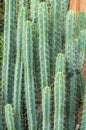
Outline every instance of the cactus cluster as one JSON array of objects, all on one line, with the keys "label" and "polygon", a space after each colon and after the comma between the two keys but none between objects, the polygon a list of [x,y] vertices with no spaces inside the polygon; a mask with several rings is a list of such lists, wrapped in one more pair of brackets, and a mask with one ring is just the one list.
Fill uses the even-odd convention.
[{"label": "cactus cluster", "polygon": [[[86,22],[86,17],[84,12],[79,12],[78,18],[76,18],[76,14],[73,10],[68,11],[69,4],[69,0],[22,0],[5,0],[5,7],[4,30],[4,41],[3,39],[3,35],[0,34],[0,46],[2,50],[0,52],[0,114],[0,130],[47,130],[75,130],[76,125],[77,121],[77,111],[79,107],[80,103],[79,98],[83,101],[83,106],[82,119],[80,129],[85,130],[86,128],[86,93],[84,87],[83,67],[85,54],[86,40],[86,32],[85,28]],[[24,119],[26,123],[23,123]]]}]

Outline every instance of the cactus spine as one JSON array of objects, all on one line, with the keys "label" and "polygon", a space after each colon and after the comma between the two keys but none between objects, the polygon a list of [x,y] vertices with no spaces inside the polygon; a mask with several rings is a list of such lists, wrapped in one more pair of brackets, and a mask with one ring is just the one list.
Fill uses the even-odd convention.
[{"label": "cactus spine", "polygon": [[21,128],[21,122],[20,124],[21,120],[20,113],[21,115],[20,111],[21,107],[20,108],[21,102],[21,92],[22,78],[22,55],[23,57],[22,53],[23,41],[23,34],[22,34],[24,27],[23,27],[25,19],[26,21],[27,19],[27,10],[25,8],[21,8],[19,12],[18,18],[17,31],[17,52],[16,63],[15,70],[14,85],[14,96],[13,103],[14,109],[16,113],[16,115],[19,117],[16,117],[16,129],[20,130]]},{"label": "cactus spine", "polygon": [[60,130],[63,130],[64,128],[64,111],[65,103],[64,105],[65,101],[65,78],[63,72],[58,72],[57,74],[56,72],[55,78],[54,95],[55,108],[54,121],[54,130],[58,130],[56,129]]},{"label": "cactus spine", "polygon": [[43,119],[43,128],[41,129],[46,130],[50,130],[50,91],[51,91],[49,86],[45,86],[47,87],[43,88],[42,95],[42,105]]},{"label": "cactus spine", "polygon": [[49,60],[49,52],[48,37],[48,11],[47,4],[44,2],[39,5],[39,9],[38,13],[39,17],[38,22],[39,20],[39,49],[40,63],[41,77],[41,86],[43,89],[44,86],[48,86],[49,77],[50,73],[49,74],[50,69]]},{"label": "cactus spine", "polygon": [[25,87],[26,103],[27,111],[28,121],[28,125],[30,130],[37,130],[37,125],[36,114],[35,105],[35,101],[34,86],[33,71],[33,50],[32,35],[32,26],[30,21],[26,21],[24,27],[24,50],[23,48],[24,54],[24,71]]},{"label": "cactus spine", "polygon": [[12,106],[9,104],[8,103],[5,107],[5,116],[7,127],[8,130],[15,130],[14,124],[14,120]]}]

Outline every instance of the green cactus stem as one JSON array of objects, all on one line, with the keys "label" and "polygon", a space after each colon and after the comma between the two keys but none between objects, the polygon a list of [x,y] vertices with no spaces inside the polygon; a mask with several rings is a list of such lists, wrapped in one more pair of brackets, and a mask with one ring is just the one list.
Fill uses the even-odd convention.
[{"label": "green cactus stem", "polygon": [[22,73],[23,65],[22,61],[23,57],[22,51],[23,43],[23,33],[24,25],[24,21],[27,20],[27,9],[23,8],[21,8],[18,15],[18,19],[17,30],[17,52],[16,63],[15,70],[14,85],[14,92],[13,105],[16,115],[15,119],[16,123],[15,122],[16,126],[16,129],[21,130],[21,115],[20,117],[21,113],[21,93],[22,79]]},{"label": "green cactus stem", "polygon": [[67,67],[68,65],[68,70],[69,72],[73,72],[75,68],[75,42],[74,44],[75,30],[76,24],[75,13],[73,11],[69,11],[66,17],[66,39],[65,50],[66,62],[68,63]]},{"label": "green cactus stem", "polygon": [[25,86],[25,90],[26,106],[27,110],[28,126],[29,128],[27,129],[32,130],[37,130],[37,123],[36,116],[35,103],[35,99],[34,86],[33,71],[33,49],[32,34],[32,25],[30,21],[26,21],[24,27],[24,32],[23,30],[24,36],[24,50],[23,48],[24,56],[24,72]]},{"label": "green cactus stem", "polygon": [[51,91],[49,86],[47,86],[43,88],[42,95],[42,105],[43,119],[43,125],[42,130],[50,130],[50,91]]},{"label": "green cactus stem", "polygon": [[64,114],[65,100],[65,78],[63,72],[58,72],[59,73],[56,73],[55,78],[55,82],[54,86],[55,84],[54,89],[54,98],[55,106],[54,109],[55,107],[54,120],[54,130],[63,130],[64,128]]},{"label": "green cactus stem", "polygon": [[81,30],[84,30],[86,26],[85,23],[86,25],[85,20],[86,22],[86,17],[84,12],[79,12],[78,17],[78,30],[77,28],[78,34],[79,34]]},{"label": "green cactus stem", "polygon": [[[15,58],[13,58],[14,56],[15,38],[14,40],[15,36],[15,0],[14,1],[12,0],[5,0],[5,15],[4,30],[4,48],[3,63],[2,78],[2,87],[3,91],[2,89],[3,100],[3,104],[4,106],[7,102],[8,101],[12,103],[12,99],[13,89],[12,84],[13,86],[14,72]],[[10,94],[11,98],[9,98],[9,96]]]},{"label": "green cactus stem", "polygon": [[14,120],[12,106],[9,104],[8,103],[5,107],[5,116],[7,127],[8,130],[15,130]]},{"label": "green cactus stem", "polygon": [[48,86],[49,80],[50,71],[49,58],[49,52],[48,37],[48,11],[47,4],[44,2],[42,2],[41,4],[40,2],[38,14],[39,16],[38,15],[39,27],[39,50],[40,64],[41,78],[41,87],[43,88],[44,86]]}]

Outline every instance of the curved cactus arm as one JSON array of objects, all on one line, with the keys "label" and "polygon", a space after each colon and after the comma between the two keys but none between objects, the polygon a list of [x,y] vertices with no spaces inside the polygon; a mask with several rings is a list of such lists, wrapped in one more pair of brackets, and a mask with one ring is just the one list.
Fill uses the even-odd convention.
[{"label": "curved cactus arm", "polygon": [[[10,88],[10,85],[8,88],[8,85],[10,81],[12,83],[13,85],[13,79],[12,70],[12,66],[14,66],[14,62],[12,58],[13,58],[12,56],[14,52],[13,53],[14,42],[15,32],[14,34],[15,30],[15,21],[14,23],[15,19],[15,0],[14,1],[12,0],[5,0],[5,15],[4,30],[4,50],[3,63],[2,78],[2,84],[3,88],[2,86],[3,90],[2,89],[3,93],[2,91],[3,95],[3,100],[4,106],[7,102],[8,98],[8,89],[9,87],[11,90],[12,85]],[[9,76],[10,76],[10,80],[9,82]],[[11,55],[11,60],[10,58]],[[12,89],[13,90],[13,87]],[[11,92],[12,94],[12,91]]]},{"label": "curved cactus arm", "polygon": [[24,54],[24,72],[25,86],[25,90],[26,106],[27,110],[28,124],[30,130],[37,130],[37,123],[36,116],[35,103],[35,99],[34,86],[33,71],[33,49],[32,34],[32,25],[30,21],[26,21],[24,27],[24,32],[23,30],[24,36],[24,46],[23,50]]},{"label": "curved cactus arm", "polygon": [[76,98],[77,92],[77,75],[74,73],[70,78],[70,82],[69,80],[70,86],[70,93],[69,100],[70,98],[69,103],[69,117],[68,126],[68,130],[74,130],[75,128],[76,114],[76,105],[77,101],[76,103],[77,99],[77,96]]},{"label": "curved cactus arm", "polygon": [[85,29],[85,28],[86,24],[85,26],[86,22],[85,24],[86,18],[85,13],[83,12],[79,12],[78,17],[78,30],[77,28],[78,34],[79,34],[81,30]]},{"label": "curved cactus arm", "polygon": [[66,61],[67,61],[70,73],[71,72],[73,72],[75,68],[75,44],[74,40],[75,32],[76,23],[75,14],[73,11],[69,11],[66,17],[66,36],[65,51]]},{"label": "curved cactus arm", "polygon": [[31,14],[31,18],[32,22],[34,22],[38,20],[38,8],[40,1],[41,0],[30,0],[31,6],[30,10]]},{"label": "curved cactus arm", "polygon": [[43,88],[42,93],[42,105],[43,119],[43,128],[41,129],[46,130],[50,130],[50,92],[51,90],[49,86],[47,86]]},{"label": "curved cactus arm", "polygon": [[86,30],[82,30],[79,35],[78,41],[78,45],[77,56],[77,68],[80,70],[82,70],[84,62],[85,54],[86,40]]},{"label": "curved cactus arm", "polygon": [[7,127],[8,130],[15,130],[14,120],[12,106],[9,104],[8,103],[5,107],[5,116]]},{"label": "curved cactus arm", "polygon": [[14,92],[13,105],[16,115],[17,115],[15,120],[16,122],[16,129],[21,130],[21,116],[20,118],[21,112],[20,113],[21,108],[21,92],[22,78],[22,66],[23,68],[22,64],[23,66],[22,62],[23,56],[22,52],[23,42],[23,33],[22,35],[24,27],[23,24],[24,26],[24,21],[27,20],[27,9],[23,8],[21,8],[19,12],[18,18],[17,31],[17,49],[16,64],[15,69],[14,84]]},{"label": "curved cactus arm", "polygon": [[63,74],[65,74],[66,64],[65,59],[65,55],[61,53],[59,53],[58,55],[57,53],[56,62],[56,68],[55,73],[59,72],[63,72]]},{"label": "curved cactus arm", "polygon": [[57,72],[59,73],[56,73],[55,77],[54,92],[54,100],[55,106],[54,121],[54,130],[58,130],[56,129],[60,130],[63,130],[64,128],[64,114],[65,100],[65,78],[63,73],[61,72]]},{"label": "curved cactus arm", "polygon": [[39,51],[40,63],[41,77],[41,86],[43,89],[43,87],[48,85],[49,78],[50,72],[49,57],[49,52],[48,37],[48,11],[47,4],[44,2],[39,5],[39,9],[38,13],[39,15],[38,19],[39,23]]}]

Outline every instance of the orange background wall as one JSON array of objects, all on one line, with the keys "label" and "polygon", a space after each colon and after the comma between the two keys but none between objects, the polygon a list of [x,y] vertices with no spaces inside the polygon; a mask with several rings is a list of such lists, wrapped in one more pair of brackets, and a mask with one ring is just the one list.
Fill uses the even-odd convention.
[{"label": "orange background wall", "polygon": [[75,11],[76,13],[77,15],[79,11],[83,11],[86,12],[86,0],[70,0],[70,9]]}]

